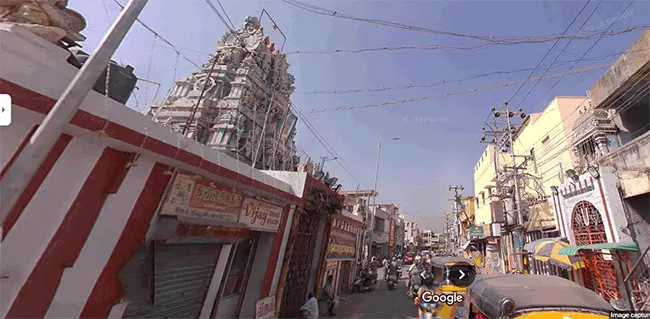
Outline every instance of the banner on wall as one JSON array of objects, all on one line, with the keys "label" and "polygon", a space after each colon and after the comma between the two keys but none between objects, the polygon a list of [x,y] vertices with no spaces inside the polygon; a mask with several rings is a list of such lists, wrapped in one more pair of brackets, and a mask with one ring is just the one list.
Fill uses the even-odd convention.
[{"label": "banner on wall", "polygon": [[166,195],[165,199],[159,213],[162,215],[171,215],[207,219],[224,222],[229,222],[234,223],[238,222],[244,198],[243,194],[235,189],[214,183],[214,182],[183,173],[177,173],[174,179],[172,186]]}]

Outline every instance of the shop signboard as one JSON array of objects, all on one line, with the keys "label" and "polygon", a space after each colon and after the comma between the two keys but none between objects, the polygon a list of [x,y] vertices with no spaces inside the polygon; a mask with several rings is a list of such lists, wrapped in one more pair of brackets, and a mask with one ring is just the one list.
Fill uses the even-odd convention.
[{"label": "shop signboard", "polygon": [[395,234],[396,226],[396,220],[391,218],[390,222],[389,235],[389,251],[392,252],[395,246],[396,238],[396,232]]},{"label": "shop signboard", "polygon": [[244,197],[242,193],[230,187],[216,184],[208,180],[202,179],[183,173],[177,173],[171,187],[166,195],[165,199],[159,213],[162,215],[172,215],[213,220],[215,221],[236,223],[238,221],[242,206]]},{"label": "shop signboard", "polygon": [[470,226],[469,231],[470,240],[471,239],[478,239],[485,238],[484,232],[484,228],[481,226]]},{"label": "shop signboard", "polygon": [[332,228],[330,232],[329,240],[326,257],[327,259],[348,260],[355,260],[356,237],[352,234],[337,228]]},{"label": "shop signboard", "polygon": [[239,222],[247,225],[252,230],[267,232],[278,232],[283,212],[283,207],[264,201],[259,200],[252,198],[246,198],[243,203],[239,220]]},{"label": "shop signboard", "polygon": [[275,319],[275,308],[276,306],[275,295],[271,296],[267,297],[256,302],[256,314],[255,319]]}]

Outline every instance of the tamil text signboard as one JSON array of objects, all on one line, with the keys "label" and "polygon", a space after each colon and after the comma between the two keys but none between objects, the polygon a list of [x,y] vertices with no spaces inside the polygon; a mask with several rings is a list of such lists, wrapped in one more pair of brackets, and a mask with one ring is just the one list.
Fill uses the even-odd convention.
[{"label": "tamil text signboard", "polygon": [[276,232],[278,231],[283,212],[283,207],[252,198],[246,198],[243,203],[239,222],[247,225],[252,230],[268,232]]},{"label": "tamil text signboard", "polygon": [[326,257],[328,259],[354,259],[355,257],[356,238],[353,234],[342,230],[338,228],[332,228],[330,233],[329,240]]},{"label": "tamil text signboard", "polygon": [[255,319],[275,319],[275,308],[276,306],[275,295],[256,301],[256,314]]},{"label": "tamil text signboard", "polygon": [[171,215],[182,216],[205,219],[224,222],[237,222],[240,214],[244,197],[243,194],[230,187],[215,184],[207,180],[196,178],[188,174],[178,173],[175,177],[173,183],[166,196],[160,211],[160,215]]}]

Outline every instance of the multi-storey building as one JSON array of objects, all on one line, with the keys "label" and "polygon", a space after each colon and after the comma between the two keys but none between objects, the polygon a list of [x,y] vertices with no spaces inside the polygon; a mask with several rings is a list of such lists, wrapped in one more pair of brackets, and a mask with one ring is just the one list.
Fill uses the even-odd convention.
[{"label": "multi-storey building", "polygon": [[288,73],[288,65],[286,55],[276,50],[275,46],[265,34],[257,18],[248,16],[243,27],[225,35],[222,41],[217,44],[216,55],[208,60],[201,68],[189,76],[177,80],[162,103],[151,108],[154,120],[170,127],[174,130],[184,132],[189,137],[250,165],[255,161],[255,168],[277,170],[295,170],[299,162],[294,141],[297,118],[291,107],[290,96],[294,90],[294,77]]},{"label": "multi-storey building", "polygon": [[523,174],[519,174],[520,190],[522,198],[522,209],[526,232],[526,243],[545,237],[555,237],[559,235],[556,231],[556,222],[551,207],[551,186],[564,182],[565,178],[564,174],[565,170],[573,166],[575,158],[569,147],[572,126],[579,115],[579,110],[588,105],[588,97],[555,97],[542,112],[530,114],[517,129],[512,151],[518,158],[520,163],[525,162]]},{"label": "multi-storey building", "polygon": [[417,249],[419,244],[419,240],[420,236],[418,223],[414,221],[409,220],[405,220],[404,235],[405,245],[407,246],[407,250],[412,251]]},{"label": "multi-storey building", "polygon": [[402,214],[398,214],[397,217],[396,221],[395,234],[396,239],[395,252],[397,254],[402,254],[406,251],[405,248],[405,230],[404,232],[405,226],[405,216]]},{"label": "multi-storey building", "polygon": [[[497,187],[497,171],[506,163],[510,163],[511,154],[492,145],[488,145],[482,154],[474,168],[474,223],[475,227],[484,229],[471,239],[482,242],[480,246],[485,247],[485,265],[487,273],[503,273],[505,268],[503,257],[501,250],[501,225],[506,222],[506,216],[511,216],[514,212],[512,211],[508,214],[504,214],[504,205],[499,194]],[[513,223],[514,219],[509,222]]]},{"label": "multi-storey building", "polygon": [[[647,270],[650,265],[650,158],[650,96],[648,82],[650,78],[650,30],[646,30],[592,87],[588,92],[592,105],[583,111],[573,125],[568,147],[576,158],[574,165],[565,171],[566,181],[558,184],[552,188],[554,215],[558,221],[559,231],[576,246],[576,250],[584,252],[586,264],[592,269],[600,269],[598,273],[582,273],[582,281],[585,286],[598,292],[608,300],[622,299],[630,302],[637,310],[650,303],[649,275]],[[623,281],[615,267],[620,259],[623,265],[637,265],[632,269],[625,269],[623,273],[630,273],[625,283],[628,289],[621,289],[619,283]],[[638,254],[615,249],[622,244],[636,245],[641,253],[641,263]],[[606,245],[611,247],[605,251],[596,248]]]}]

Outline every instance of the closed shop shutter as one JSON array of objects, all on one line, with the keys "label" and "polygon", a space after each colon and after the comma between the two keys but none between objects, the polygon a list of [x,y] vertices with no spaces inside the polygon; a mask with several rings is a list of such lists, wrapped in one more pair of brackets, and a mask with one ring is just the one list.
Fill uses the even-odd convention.
[{"label": "closed shop shutter", "polygon": [[[220,244],[156,244],[153,250],[154,260],[152,268],[151,262],[147,262],[147,252],[143,249],[125,268],[122,274],[129,303],[123,318],[198,318],[214,272],[221,246]],[[147,288],[146,283],[147,271],[141,271],[146,268],[137,264],[144,265],[148,264],[150,269],[153,268],[153,289]]]}]

